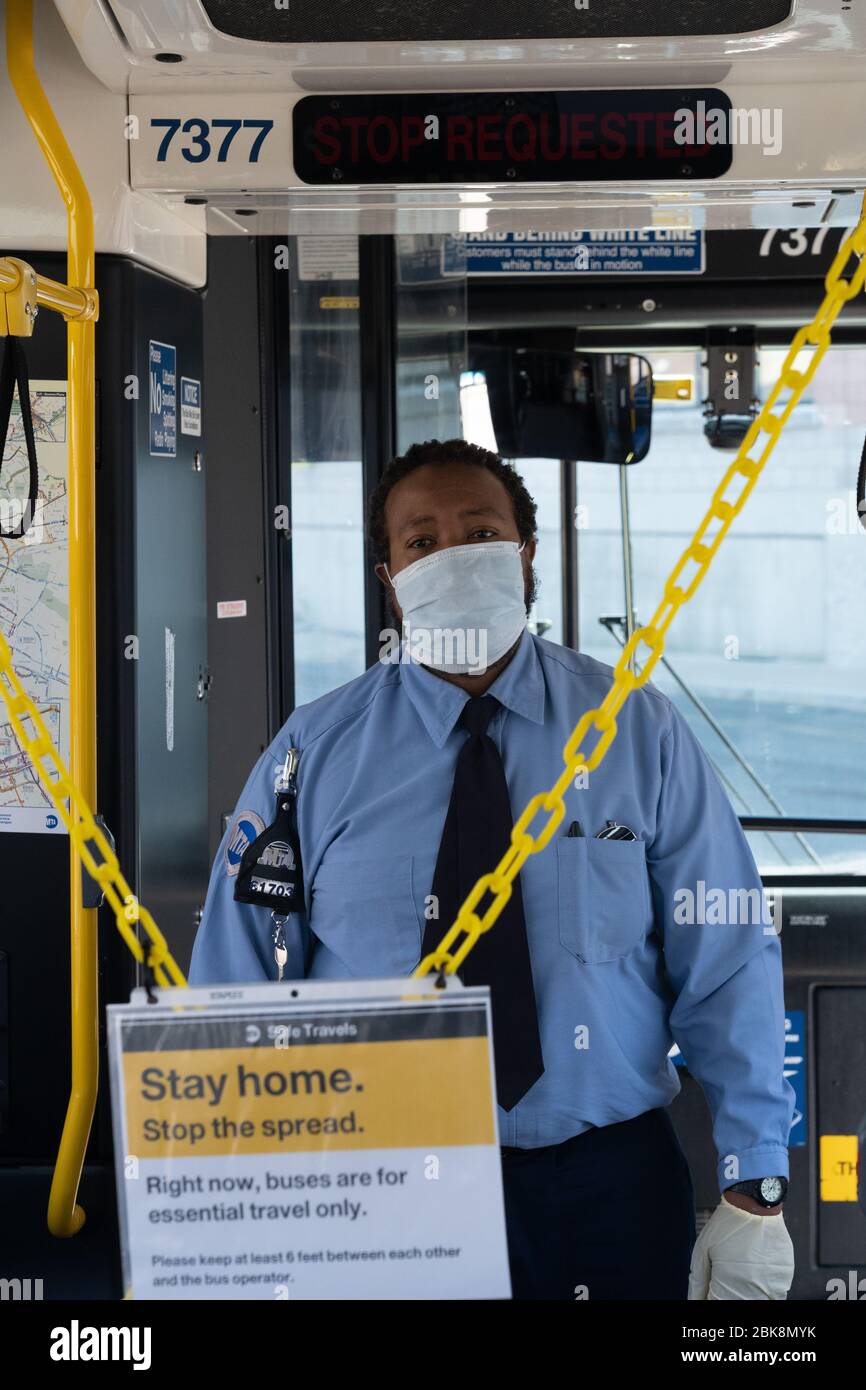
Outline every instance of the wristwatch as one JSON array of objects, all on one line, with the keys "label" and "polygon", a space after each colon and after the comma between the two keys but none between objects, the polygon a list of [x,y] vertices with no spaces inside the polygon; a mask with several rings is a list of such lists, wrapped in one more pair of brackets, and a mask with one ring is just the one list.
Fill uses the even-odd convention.
[{"label": "wristwatch", "polygon": [[778,1205],[785,1200],[788,1188],[788,1181],[785,1177],[776,1176],[744,1181],[732,1185],[724,1190],[738,1192],[751,1197],[765,1208],[771,1208]]}]

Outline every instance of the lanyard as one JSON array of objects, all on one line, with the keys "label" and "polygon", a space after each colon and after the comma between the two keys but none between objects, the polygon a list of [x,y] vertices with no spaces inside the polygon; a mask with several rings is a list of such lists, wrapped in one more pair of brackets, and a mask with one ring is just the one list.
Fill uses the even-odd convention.
[{"label": "lanyard", "polygon": [[298,789],[296,775],[300,752],[294,748],[289,750],[284,766],[275,782],[275,811],[271,823],[246,849],[241,860],[234,891],[234,901],[269,907],[274,925],[275,958],[280,980],[288,958],[284,927],[289,914],[303,910],[304,897],[301,850],[297,824],[296,802]]}]

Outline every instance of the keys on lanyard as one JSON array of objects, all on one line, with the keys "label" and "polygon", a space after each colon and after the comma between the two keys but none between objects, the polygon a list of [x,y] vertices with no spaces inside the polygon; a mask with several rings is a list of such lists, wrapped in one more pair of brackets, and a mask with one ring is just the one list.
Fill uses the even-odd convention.
[{"label": "keys on lanyard", "polygon": [[279,915],[275,912],[271,912],[272,920],[275,925],[273,934],[275,959],[277,966],[277,976],[278,982],[282,981],[285,968],[288,958],[288,951],[285,936],[285,923],[288,917]]}]

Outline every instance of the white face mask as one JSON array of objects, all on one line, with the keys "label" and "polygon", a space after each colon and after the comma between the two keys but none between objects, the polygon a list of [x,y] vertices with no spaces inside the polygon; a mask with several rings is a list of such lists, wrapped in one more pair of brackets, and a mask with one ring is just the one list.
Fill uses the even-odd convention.
[{"label": "white face mask", "polygon": [[403,614],[404,637],[411,659],[445,672],[455,674],[481,674],[516,643],[526,624],[525,587],[521,553],[525,546],[509,541],[456,546],[424,556],[392,577],[387,571]]}]

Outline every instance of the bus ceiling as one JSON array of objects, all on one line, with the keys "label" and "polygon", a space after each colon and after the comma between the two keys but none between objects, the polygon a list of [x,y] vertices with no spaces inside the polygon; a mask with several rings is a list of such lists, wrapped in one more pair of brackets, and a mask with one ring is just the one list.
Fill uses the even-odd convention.
[{"label": "bus ceiling", "polygon": [[[866,182],[866,9],[838,10],[838,0],[758,0],[748,7],[747,30],[726,33],[723,13],[708,0],[691,3],[675,37],[659,33],[659,5],[642,0],[628,6],[628,37],[604,8],[510,6],[516,39],[497,42],[490,26],[508,17],[468,2],[447,6],[449,21],[468,38],[446,34],[437,4],[336,3],[327,7],[240,6],[220,0],[58,0],[37,14],[37,60],[94,196],[98,250],[131,254],[189,283],[203,283],[206,234],[401,233],[478,234],[583,230],[684,232],[853,226]],[[5,154],[22,185],[15,238],[59,244],[43,169],[34,169],[27,137],[10,104]],[[33,225],[20,226],[22,205]]]}]

